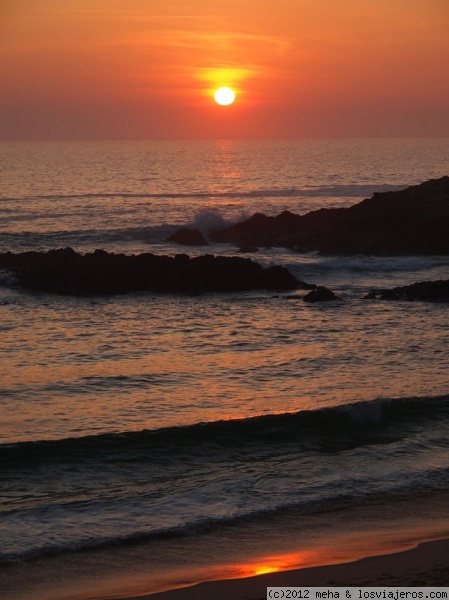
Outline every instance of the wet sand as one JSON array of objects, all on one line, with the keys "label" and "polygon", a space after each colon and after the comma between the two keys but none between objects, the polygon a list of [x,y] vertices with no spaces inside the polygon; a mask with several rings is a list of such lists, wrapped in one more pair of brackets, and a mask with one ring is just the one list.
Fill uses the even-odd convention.
[{"label": "wet sand", "polygon": [[152,600],[222,600],[265,600],[267,586],[430,586],[449,586],[449,538],[420,544],[415,548],[400,552],[365,558],[352,562],[273,573],[241,579],[208,582],[184,588],[143,596]]}]

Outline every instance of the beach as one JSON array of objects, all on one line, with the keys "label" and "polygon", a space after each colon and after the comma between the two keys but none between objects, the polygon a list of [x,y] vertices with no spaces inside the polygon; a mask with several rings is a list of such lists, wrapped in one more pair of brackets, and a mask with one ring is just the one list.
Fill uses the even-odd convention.
[{"label": "beach", "polygon": [[[348,586],[359,587],[437,587],[449,585],[449,538],[420,544],[414,548],[393,553],[369,557],[347,563],[335,564],[266,574],[248,578],[208,582],[190,587],[153,594],[141,597],[153,600],[205,600],[211,598],[218,600],[265,600],[267,587],[305,587],[309,586],[320,587],[343,587]],[[130,596],[125,600],[131,600]]]}]

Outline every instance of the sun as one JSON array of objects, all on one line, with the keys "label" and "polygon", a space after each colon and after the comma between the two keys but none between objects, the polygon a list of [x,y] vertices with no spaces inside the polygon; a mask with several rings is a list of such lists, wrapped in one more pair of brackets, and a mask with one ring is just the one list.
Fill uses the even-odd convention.
[{"label": "sun", "polygon": [[235,101],[236,95],[232,89],[228,87],[221,87],[214,92],[214,96],[215,102],[222,106],[226,106],[231,104]]}]

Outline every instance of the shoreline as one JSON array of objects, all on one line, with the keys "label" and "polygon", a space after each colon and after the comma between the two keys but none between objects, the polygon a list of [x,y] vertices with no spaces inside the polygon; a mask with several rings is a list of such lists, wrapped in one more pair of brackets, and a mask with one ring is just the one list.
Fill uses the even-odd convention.
[{"label": "shoreline", "polygon": [[[419,499],[419,503],[402,502],[388,506],[370,506],[369,518],[364,510],[340,511],[332,516],[333,525],[324,532],[319,522],[314,523],[313,532],[300,519],[287,515],[285,524],[278,520],[275,527],[228,528],[214,535],[205,534],[194,540],[187,539],[162,540],[149,545],[116,546],[96,552],[90,551],[45,558],[0,569],[0,584],[5,600],[101,600],[210,600],[265,600],[267,586],[443,586],[449,586],[449,521],[446,515],[447,495]],[[320,528],[325,537],[318,535]]]},{"label": "shoreline", "polygon": [[449,585],[449,537],[419,543],[413,547],[362,558],[351,561],[269,573],[236,579],[226,579],[204,582],[189,586],[150,594],[121,597],[121,600],[132,600],[136,598],[143,600],[205,600],[211,598],[218,600],[265,600],[267,586],[327,586],[331,587],[348,586],[396,587],[401,586],[417,587],[430,586],[436,587]]}]

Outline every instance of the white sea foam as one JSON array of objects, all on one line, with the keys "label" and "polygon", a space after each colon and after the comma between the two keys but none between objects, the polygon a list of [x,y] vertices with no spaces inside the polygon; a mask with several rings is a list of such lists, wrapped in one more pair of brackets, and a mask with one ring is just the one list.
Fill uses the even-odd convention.
[{"label": "white sea foam", "polygon": [[15,275],[11,272],[5,269],[0,269],[0,285],[11,286],[11,285],[15,285],[17,283],[17,279]]},{"label": "white sea foam", "polygon": [[188,226],[199,229],[207,237],[211,231],[223,229],[238,222],[246,220],[248,216],[246,213],[232,219],[226,218],[222,215],[221,211],[217,209],[206,208],[200,210],[196,213],[194,221]]}]

